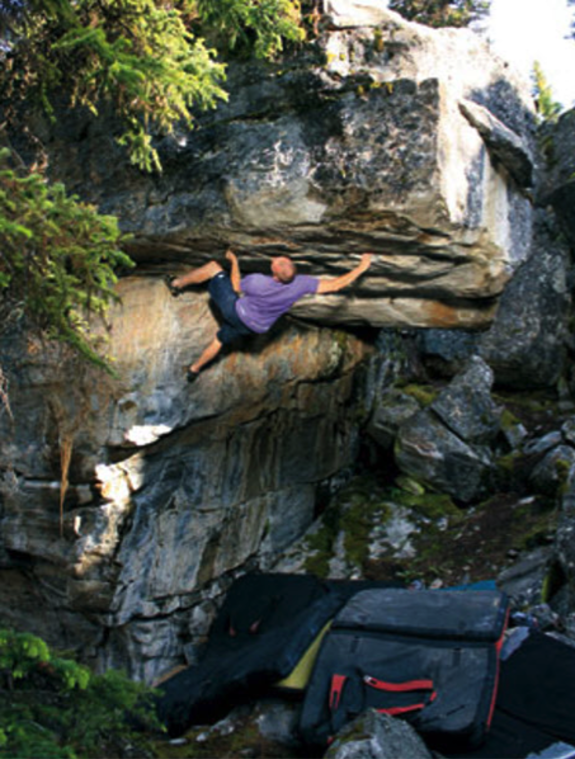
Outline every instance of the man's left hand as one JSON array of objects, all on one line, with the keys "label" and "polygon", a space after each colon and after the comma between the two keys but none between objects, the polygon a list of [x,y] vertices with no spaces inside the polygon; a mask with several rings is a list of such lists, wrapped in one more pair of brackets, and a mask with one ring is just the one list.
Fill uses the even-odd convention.
[{"label": "man's left hand", "polygon": [[364,253],[361,257],[361,261],[358,268],[359,268],[363,271],[365,271],[370,267],[372,259],[372,253]]}]

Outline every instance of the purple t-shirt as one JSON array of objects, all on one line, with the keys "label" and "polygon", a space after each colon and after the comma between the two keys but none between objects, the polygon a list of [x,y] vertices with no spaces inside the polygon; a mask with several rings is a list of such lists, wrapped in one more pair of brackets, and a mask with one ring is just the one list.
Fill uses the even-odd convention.
[{"label": "purple t-shirt", "polygon": [[304,295],[316,293],[319,282],[318,278],[307,275],[297,275],[292,282],[285,284],[275,280],[270,276],[257,273],[248,275],[241,280],[241,289],[243,296],[236,301],[236,311],[242,322],[256,333],[265,333],[281,315],[288,311],[295,302]]}]

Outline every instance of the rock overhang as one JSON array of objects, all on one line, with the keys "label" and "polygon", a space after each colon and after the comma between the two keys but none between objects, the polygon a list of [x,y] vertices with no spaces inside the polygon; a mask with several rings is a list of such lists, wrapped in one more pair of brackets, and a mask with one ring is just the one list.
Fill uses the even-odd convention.
[{"label": "rock overhang", "polygon": [[230,68],[231,96],[217,111],[200,117],[195,131],[163,140],[160,150],[166,167],[163,177],[139,181],[128,209],[124,194],[107,191],[105,208],[119,214],[123,227],[135,236],[129,250],[138,262],[191,266],[234,247],[245,272],[266,270],[271,256],[290,254],[304,272],[330,277],[349,269],[365,249],[375,253],[370,273],[354,286],[351,301],[345,308],[341,299],[309,299],[296,307],[300,316],[330,324],[369,324],[373,326],[447,326],[480,329],[489,326],[505,284],[529,254],[532,210],[528,192],[532,155],[533,110],[528,89],[472,32],[457,30],[432,31],[382,10],[376,26],[332,28],[319,43],[323,63],[308,59],[264,69],[249,65]]}]

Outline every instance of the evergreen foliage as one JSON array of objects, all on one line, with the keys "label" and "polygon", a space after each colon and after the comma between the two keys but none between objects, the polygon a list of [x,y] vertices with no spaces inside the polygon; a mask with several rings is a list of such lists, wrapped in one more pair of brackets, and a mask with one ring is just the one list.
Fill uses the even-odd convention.
[{"label": "evergreen foliage", "polygon": [[115,756],[118,746],[128,741],[140,742],[143,736],[134,732],[130,724],[135,718],[152,731],[161,729],[152,706],[153,690],[131,681],[122,673],[110,671],[103,675],[95,675],[86,667],[71,659],[55,656],[43,640],[31,634],[0,629],[0,757],[20,758],[41,757],[63,758]]},{"label": "evergreen foliage", "polygon": [[433,27],[464,27],[484,17],[489,12],[490,0],[390,0],[389,8],[398,12],[407,19]]},{"label": "evergreen foliage", "polygon": [[[222,42],[229,50],[250,42],[257,56],[270,57],[282,50],[282,39],[301,40],[299,4],[294,0],[183,0],[177,3],[160,0],[35,0],[19,5],[12,0],[4,0],[0,5],[0,14],[9,43],[0,77],[0,101],[13,104],[32,98],[53,115],[53,96],[55,92],[68,91],[71,105],[81,104],[97,115],[102,103],[111,103],[126,126],[118,141],[127,147],[132,163],[147,171],[162,168],[152,141],[153,133],[169,133],[178,122],[193,124],[193,107],[210,108],[228,97],[224,88],[225,64],[217,60],[217,51],[206,44],[205,35]],[[8,118],[15,119],[17,111],[13,109]]]},{"label": "evergreen foliage", "polygon": [[66,342],[91,362],[111,371],[102,353],[98,338],[89,331],[87,319],[90,313],[105,319],[108,305],[117,298],[113,288],[117,280],[116,268],[133,266],[132,261],[119,247],[122,237],[115,218],[98,214],[93,207],[67,195],[62,184],[48,184],[41,174],[33,172],[19,172],[9,164],[10,152],[0,149],[0,292],[3,296],[0,315],[4,323],[10,315],[21,314],[50,338]]},{"label": "evergreen foliage", "polygon": [[199,28],[203,34],[213,39],[215,45],[221,50],[242,52],[251,51],[259,58],[272,58],[284,49],[284,41],[297,42],[303,40],[303,31],[300,25],[301,21],[300,3],[289,0],[220,0],[216,3],[211,0],[196,0],[196,7],[200,23]]},{"label": "evergreen foliage", "polygon": [[532,72],[533,88],[533,95],[537,103],[539,118],[544,121],[555,121],[562,110],[563,106],[554,100],[552,89],[545,75],[539,62],[535,61]]}]

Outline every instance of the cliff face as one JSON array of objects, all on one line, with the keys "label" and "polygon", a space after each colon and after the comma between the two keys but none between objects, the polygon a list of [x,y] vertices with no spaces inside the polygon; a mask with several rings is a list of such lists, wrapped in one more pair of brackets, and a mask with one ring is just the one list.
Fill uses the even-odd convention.
[{"label": "cliff face", "polygon": [[[204,294],[185,294],[174,300],[160,278],[128,278],[121,283],[122,304],[112,316],[111,350],[122,382],[107,381],[56,354],[47,365],[43,351],[35,351],[15,338],[7,370],[16,381],[9,387],[13,426],[4,413],[0,461],[5,474],[1,526],[6,583],[18,582],[37,597],[36,611],[13,602],[9,615],[19,624],[32,625],[50,639],[65,640],[82,649],[102,643],[105,629],[109,634],[100,659],[130,667],[137,676],[154,675],[179,654],[178,637],[186,634],[190,609],[202,599],[198,590],[249,562],[263,566],[305,531],[313,519],[319,486],[353,463],[357,440],[357,421],[351,416],[358,403],[353,393],[353,369],[365,355],[366,347],[359,339],[331,330],[287,324],[241,351],[225,356],[190,387],[185,380],[185,368],[216,323]],[[60,535],[59,501],[62,455],[71,450],[69,485],[63,509],[63,531]]]},{"label": "cliff face", "polygon": [[[2,346],[2,365],[10,381],[11,411],[0,416],[2,604],[8,620],[106,665],[125,666],[134,676],[149,679],[186,655],[193,659],[196,637],[206,630],[212,600],[233,574],[251,567],[266,567],[310,526],[322,497],[356,460],[359,421],[368,404],[376,370],[366,339],[340,329],[355,325],[487,328],[506,282],[530,253],[532,209],[525,191],[532,181],[532,114],[528,93],[470,32],[425,30],[385,11],[363,19],[361,28],[352,28],[333,3],[331,27],[315,52],[283,66],[263,68],[246,64],[230,69],[230,101],[215,112],[199,116],[197,129],[161,140],[162,176],[143,176],[128,166],[113,139],[113,125],[74,114],[49,136],[50,171],[72,191],[119,216],[123,228],[134,235],[130,250],[139,265],[118,287],[122,302],[111,314],[110,346],[121,380],[112,381],[79,366],[56,349],[33,345],[24,333],[13,333]],[[332,276],[352,267],[356,253],[374,250],[373,268],[348,294],[304,299],[293,311],[305,321],[285,319],[273,332],[218,360],[192,387],[185,383],[185,369],[211,338],[217,322],[201,289],[172,299],[161,279],[164,272],[183,270],[222,253],[227,244],[238,252],[243,271],[266,270],[269,256],[289,253],[305,272]],[[69,481],[64,504],[59,503],[62,471]]]}]

